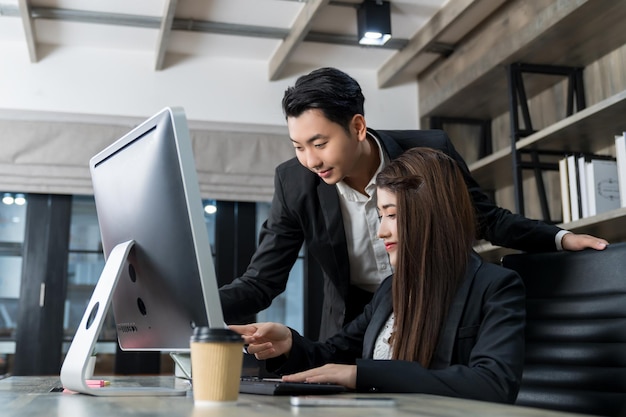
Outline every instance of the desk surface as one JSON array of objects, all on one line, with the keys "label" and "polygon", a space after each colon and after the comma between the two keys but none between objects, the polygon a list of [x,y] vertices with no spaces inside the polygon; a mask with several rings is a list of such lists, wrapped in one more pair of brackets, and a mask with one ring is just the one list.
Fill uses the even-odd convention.
[{"label": "desk surface", "polygon": [[[438,417],[492,417],[561,417],[572,416],[581,417],[581,414],[572,414],[529,408],[419,394],[381,395],[395,398],[397,403],[395,407],[366,408],[356,407],[290,407],[289,397],[250,395],[240,395],[237,406],[211,407],[194,407],[191,389],[186,396],[174,397],[95,397],[87,395],[56,392],[50,392],[61,385],[58,377],[10,377],[0,381],[0,407],[3,417],[44,416],[70,417],[75,416],[88,417],[108,416],[128,417],[132,416],[175,417],[253,417],[270,416],[274,417],[289,416],[344,416],[383,415],[393,417],[423,416]],[[188,386],[188,382],[169,377],[117,377],[111,378],[112,385],[139,386]],[[354,396],[356,394],[340,394]]]}]

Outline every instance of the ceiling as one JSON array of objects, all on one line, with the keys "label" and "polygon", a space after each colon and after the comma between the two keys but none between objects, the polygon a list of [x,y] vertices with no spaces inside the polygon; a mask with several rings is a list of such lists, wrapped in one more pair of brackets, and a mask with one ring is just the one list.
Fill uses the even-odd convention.
[{"label": "ceiling", "polygon": [[[499,0],[391,0],[392,39],[385,47],[362,46],[357,43],[356,9],[362,0],[149,0],[0,0],[0,42],[20,42],[28,49],[31,62],[36,63],[59,48],[78,47],[151,51],[154,58],[153,67],[155,71],[170,69],[187,56],[201,55],[222,58],[262,61],[267,62],[268,80],[280,79],[288,65],[339,66],[348,61],[354,67],[379,71],[380,84],[384,85],[408,71],[414,80],[417,72],[440,57],[450,53],[461,38],[503,1]],[[423,55],[432,55],[418,70],[410,67]],[[439,18],[428,22],[435,14]]]}]

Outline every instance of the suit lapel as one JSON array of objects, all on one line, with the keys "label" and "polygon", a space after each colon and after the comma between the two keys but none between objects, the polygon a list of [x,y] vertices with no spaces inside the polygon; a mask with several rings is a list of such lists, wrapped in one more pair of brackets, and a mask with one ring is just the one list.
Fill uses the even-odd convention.
[{"label": "suit lapel", "polygon": [[433,369],[442,369],[450,365],[457,335],[457,331],[472,284],[476,273],[483,261],[476,255],[471,255],[464,280],[456,294],[448,314],[446,321],[439,339],[438,345],[430,367]]},{"label": "suit lapel", "polygon": [[391,278],[389,278],[383,282],[384,287],[380,287],[379,291],[385,291],[384,297],[382,298],[380,303],[376,306],[368,326],[364,335],[363,344],[363,358],[372,358],[377,338],[393,311],[391,285]]},{"label": "suit lapel", "polygon": [[[327,233],[332,249],[333,263],[336,274],[331,274],[330,278],[335,284],[343,296],[345,296],[349,285],[350,269],[349,267],[347,245],[339,200],[336,187],[332,186],[320,181],[317,187],[317,190],[321,208],[323,215]],[[328,260],[329,266],[332,261]],[[343,263],[338,260],[345,260]]]}]

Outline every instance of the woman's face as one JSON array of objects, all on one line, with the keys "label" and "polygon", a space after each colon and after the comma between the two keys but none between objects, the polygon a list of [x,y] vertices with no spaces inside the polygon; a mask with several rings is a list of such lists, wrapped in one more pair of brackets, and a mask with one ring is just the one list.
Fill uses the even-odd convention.
[{"label": "woman's face", "polygon": [[390,263],[394,268],[396,267],[398,244],[396,211],[396,194],[386,189],[378,188],[377,191],[377,206],[380,219],[380,223],[378,233],[379,238],[383,239],[387,253],[389,254]]}]

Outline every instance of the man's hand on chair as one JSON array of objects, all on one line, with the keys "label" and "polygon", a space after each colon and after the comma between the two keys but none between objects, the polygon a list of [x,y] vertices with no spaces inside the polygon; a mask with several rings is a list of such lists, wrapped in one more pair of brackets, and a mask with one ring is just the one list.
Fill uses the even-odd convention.
[{"label": "man's hand on chair", "polygon": [[579,251],[587,248],[591,248],[597,250],[603,250],[610,244],[606,240],[589,235],[585,234],[581,234],[567,233],[562,238],[561,243],[564,250],[573,251]]}]

